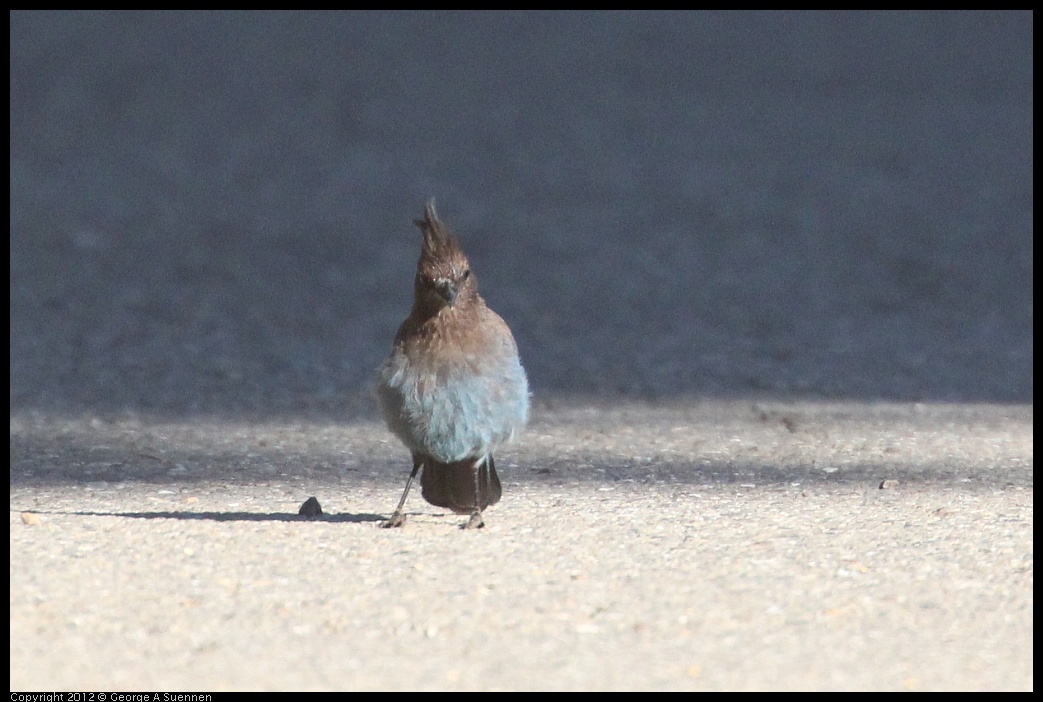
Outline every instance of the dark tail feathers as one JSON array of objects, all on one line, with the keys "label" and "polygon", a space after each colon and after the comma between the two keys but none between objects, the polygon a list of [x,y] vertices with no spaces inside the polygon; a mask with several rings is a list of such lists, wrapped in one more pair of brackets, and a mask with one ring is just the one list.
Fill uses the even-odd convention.
[{"label": "dark tail feathers", "polygon": [[[425,500],[431,504],[449,509],[459,514],[471,514],[475,509],[475,463],[474,459],[450,463],[440,463],[429,457],[424,460],[424,465],[421,480],[422,494]],[[491,454],[478,468],[479,501],[478,506],[480,510],[498,502],[501,497],[501,484],[495,469],[493,458]]]}]

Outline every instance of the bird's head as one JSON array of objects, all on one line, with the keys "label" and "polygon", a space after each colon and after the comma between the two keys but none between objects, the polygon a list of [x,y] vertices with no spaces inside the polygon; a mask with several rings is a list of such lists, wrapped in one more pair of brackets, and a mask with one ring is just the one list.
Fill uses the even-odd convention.
[{"label": "bird's head", "polygon": [[477,282],[470,269],[469,263],[456,238],[438,218],[433,197],[425,206],[424,219],[414,221],[423,233],[423,244],[417,268],[415,287],[415,304],[434,314],[446,307],[452,308],[470,301],[477,293]]}]

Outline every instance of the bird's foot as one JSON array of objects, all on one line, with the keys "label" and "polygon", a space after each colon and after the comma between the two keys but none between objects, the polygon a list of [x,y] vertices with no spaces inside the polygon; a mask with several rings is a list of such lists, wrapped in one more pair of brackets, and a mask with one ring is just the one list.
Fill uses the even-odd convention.
[{"label": "bird's foot", "polygon": [[380,528],[397,528],[403,526],[406,520],[405,514],[398,510],[392,515],[390,519],[380,524]]},{"label": "bird's foot", "polygon": [[485,524],[482,515],[480,511],[476,511],[471,514],[469,521],[460,528],[467,530],[484,528]]}]

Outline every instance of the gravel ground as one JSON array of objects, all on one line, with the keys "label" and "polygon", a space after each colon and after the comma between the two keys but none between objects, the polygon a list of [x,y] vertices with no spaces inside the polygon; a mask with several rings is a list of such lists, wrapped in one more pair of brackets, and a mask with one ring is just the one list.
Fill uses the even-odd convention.
[{"label": "gravel ground", "polygon": [[[135,14],[11,13],[11,690],[576,689],[1031,689],[1033,685],[1032,15],[1023,13]],[[410,223],[430,195],[467,249],[487,301],[512,325],[534,391],[533,423],[499,459],[505,495],[476,534],[414,494],[403,530],[377,529],[396,503],[409,468],[406,452],[377,421],[372,378],[408,308],[419,237]],[[323,517],[297,516],[309,495],[321,502]]]}]

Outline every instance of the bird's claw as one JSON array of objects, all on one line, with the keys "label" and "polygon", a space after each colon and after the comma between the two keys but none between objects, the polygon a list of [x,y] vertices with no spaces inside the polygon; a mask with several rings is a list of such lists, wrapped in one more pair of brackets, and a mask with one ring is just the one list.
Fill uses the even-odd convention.
[{"label": "bird's claw", "polygon": [[380,528],[397,528],[403,526],[406,520],[406,518],[404,514],[398,511],[396,511],[390,519],[380,524]]},{"label": "bird's claw", "polygon": [[469,521],[460,528],[467,530],[484,528],[485,524],[481,512],[476,511],[471,514]]}]

